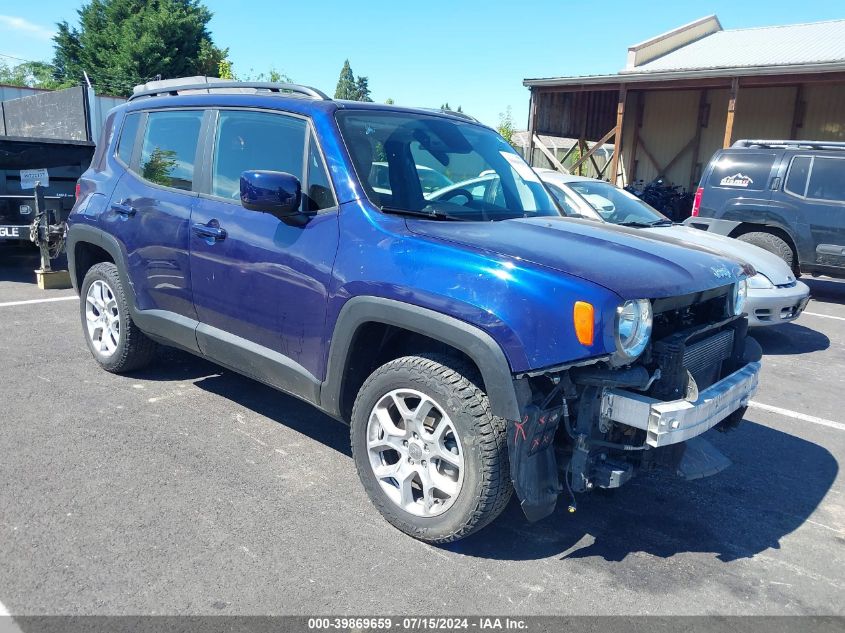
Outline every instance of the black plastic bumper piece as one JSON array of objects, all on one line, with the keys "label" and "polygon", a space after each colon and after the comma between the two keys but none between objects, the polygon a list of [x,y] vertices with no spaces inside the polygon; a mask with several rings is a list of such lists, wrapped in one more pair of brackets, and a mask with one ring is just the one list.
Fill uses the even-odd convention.
[{"label": "black plastic bumper piece", "polygon": [[534,522],[549,516],[554,511],[558,495],[561,491],[557,465],[554,450],[554,440],[562,412],[562,407],[544,410],[535,405],[528,405],[524,410],[521,421],[508,421],[508,442],[511,476],[524,513],[528,520]]}]

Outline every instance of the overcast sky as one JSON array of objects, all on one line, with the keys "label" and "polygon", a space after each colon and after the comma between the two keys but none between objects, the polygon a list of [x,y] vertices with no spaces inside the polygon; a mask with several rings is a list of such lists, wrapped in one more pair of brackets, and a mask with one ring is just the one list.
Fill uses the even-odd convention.
[{"label": "overcast sky", "polygon": [[[274,67],[297,81],[333,93],[343,61],[349,57],[354,73],[368,76],[374,100],[394,99],[397,104],[436,107],[447,101],[453,108],[458,107],[493,126],[509,105],[518,129],[526,126],[529,93],[522,85],[522,78],[618,72],[624,65],[628,46],[708,14],[717,13],[725,29],[845,18],[845,4],[831,0],[759,0],[696,2],[539,1],[535,2],[435,0],[414,3],[406,0],[328,1],[313,0],[309,2],[206,0],[215,15],[209,27],[218,46],[229,47],[236,73],[254,69],[256,73]],[[80,1],[50,0],[28,3],[0,0],[0,55],[47,61],[52,60],[52,34],[59,20],[75,21]],[[2,61],[16,63],[5,56]]]}]

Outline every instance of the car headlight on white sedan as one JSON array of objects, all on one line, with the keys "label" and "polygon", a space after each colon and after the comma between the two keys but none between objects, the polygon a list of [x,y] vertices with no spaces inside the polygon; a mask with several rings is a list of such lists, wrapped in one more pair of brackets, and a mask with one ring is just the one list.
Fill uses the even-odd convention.
[{"label": "car headlight on white sedan", "polygon": [[774,284],[772,283],[770,279],[763,274],[758,272],[758,273],[751,277],[747,279],[747,284],[748,288],[753,289],[770,289],[774,288]]},{"label": "car headlight on white sedan", "polygon": [[738,281],[734,286],[733,307],[734,315],[741,315],[743,312],[747,296],[748,283],[747,279],[743,278]]}]

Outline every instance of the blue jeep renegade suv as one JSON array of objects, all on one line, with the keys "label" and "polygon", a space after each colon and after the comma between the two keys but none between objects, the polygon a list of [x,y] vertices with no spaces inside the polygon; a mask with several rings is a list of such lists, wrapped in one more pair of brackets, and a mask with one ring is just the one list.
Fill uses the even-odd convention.
[{"label": "blue jeep renegade suv", "polygon": [[[526,516],[534,521],[551,513],[561,493],[574,511],[576,494],[621,486],[639,469],[664,467],[689,478],[709,474],[730,463],[698,435],[715,426],[725,429],[738,424],[757,385],[760,349],[747,335],[743,304],[749,267],[708,252],[644,237],[634,231],[564,217],[535,173],[496,132],[463,115],[330,99],[314,89],[293,85],[222,83],[145,88],[110,113],[91,165],[82,177],[67,236],[70,271],[81,300],[81,326],[94,359],[109,372],[129,372],[152,362],[158,344],[181,348],[300,398],[349,425],[357,473],[374,504],[389,522],[418,539],[443,543],[466,536],[494,520],[515,490]],[[480,175],[495,175],[494,184],[477,189],[453,185]]]}]

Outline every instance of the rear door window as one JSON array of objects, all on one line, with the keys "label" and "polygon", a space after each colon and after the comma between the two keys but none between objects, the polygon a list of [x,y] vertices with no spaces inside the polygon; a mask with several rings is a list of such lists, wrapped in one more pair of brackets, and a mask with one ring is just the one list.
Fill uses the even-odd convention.
[{"label": "rear door window", "polygon": [[769,176],[777,155],[773,153],[724,153],[714,165],[708,180],[708,186],[730,189],[753,191],[759,191],[767,189]]},{"label": "rear door window", "polygon": [[203,112],[198,110],[190,111],[158,111],[149,113],[141,151],[139,170],[142,177],[153,183],[182,190],[191,191],[193,186],[195,160],[197,151],[197,145]]}]

